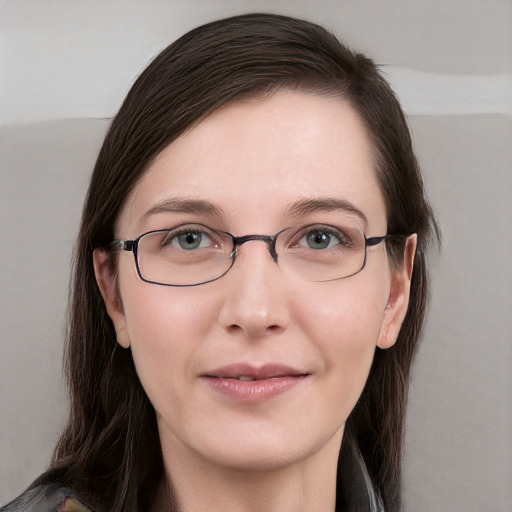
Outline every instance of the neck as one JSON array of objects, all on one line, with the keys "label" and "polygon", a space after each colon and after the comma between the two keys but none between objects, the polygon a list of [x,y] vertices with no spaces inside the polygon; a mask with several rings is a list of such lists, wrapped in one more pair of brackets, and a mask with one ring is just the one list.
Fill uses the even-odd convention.
[{"label": "neck", "polygon": [[[262,469],[253,469],[219,466],[190,452],[184,453],[174,445],[172,453],[163,448],[164,461],[167,475],[167,486],[162,486],[162,491],[153,508],[153,512],[165,512],[172,510],[178,512],[192,512],[208,510],[221,510],[225,512],[267,512],[272,509],[282,512],[333,512],[335,508],[337,462],[341,443],[342,431],[338,433],[316,452],[305,459],[281,466]],[[177,503],[171,507],[169,496]]]}]

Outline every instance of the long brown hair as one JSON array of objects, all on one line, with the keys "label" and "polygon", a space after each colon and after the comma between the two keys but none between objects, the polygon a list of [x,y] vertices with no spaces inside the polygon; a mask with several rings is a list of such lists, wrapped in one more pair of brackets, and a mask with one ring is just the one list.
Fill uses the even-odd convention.
[{"label": "long brown hair", "polygon": [[[38,482],[58,479],[88,497],[98,509],[120,512],[147,510],[164,473],[154,410],[140,385],[129,350],[120,347],[95,280],[92,259],[93,249],[107,245],[114,237],[114,225],[125,200],[155,157],[176,138],[222,106],[247,97],[264,96],[283,89],[338,96],[351,104],[366,126],[372,145],[375,170],[386,201],[389,233],[418,234],[418,245],[413,274],[409,309],[395,347],[382,351],[377,349],[367,385],[346,426],[346,433],[357,445],[388,512],[400,509],[401,455],[410,370],[426,308],[427,284],[424,256],[435,223],[425,195],[407,124],[397,99],[370,59],[345,47],[334,35],[312,23],[279,15],[250,14],[213,22],[187,33],[159,54],[137,79],[110,126],[96,162],[84,208],[74,263],[67,344],[67,373],[71,398],[70,420],[56,448],[51,468]],[[391,262],[398,265],[403,255],[403,247],[388,247]]]}]

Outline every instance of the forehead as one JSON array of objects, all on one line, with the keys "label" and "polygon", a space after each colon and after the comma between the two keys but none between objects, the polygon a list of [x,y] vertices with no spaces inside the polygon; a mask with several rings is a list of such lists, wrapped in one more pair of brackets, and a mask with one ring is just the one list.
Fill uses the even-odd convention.
[{"label": "forehead", "polygon": [[141,217],[155,205],[170,198],[185,198],[210,202],[222,211],[233,230],[237,228],[232,223],[245,222],[244,229],[259,231],[272,228],[269,224],[278,226],[289,205],[299,200],[321,198],[340,198],[355,205],[377,229],[386,229],[384,201],[374,172],[371,149],[366,131],[358,116],[348,104],[338,98],[292,92],[279,92],[267,98],[250,100],[230,104],[201,122],[172,143],[158,155],[128,199],[118,223],[120,231],[143,229]]}]

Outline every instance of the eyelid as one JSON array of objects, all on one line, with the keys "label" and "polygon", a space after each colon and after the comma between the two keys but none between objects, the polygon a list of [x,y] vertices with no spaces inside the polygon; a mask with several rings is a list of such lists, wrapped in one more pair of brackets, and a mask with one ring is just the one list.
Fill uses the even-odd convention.
[{"label": "eyelid", "polygon": [[195,223],[184,223],[186,224],[181,224],[173,228],[164,229],[161,231],[167,232],[166,237],[167,239],[172,240],[183,234],[190,233],[198,233],[206,235],[215,245],[226,243],[229,239],[229,234],[223,231],[212,228],[203,224]]},{"label": "eyelid", "polygon": [[218,243],[222,241],[224,233],[220,231],[214,229],[202,224],[183,224],[164,231],[168,231],[165,238],[171,240],[188,233],[196,233],[207,236],[211,240],[215,243]]},{"label": "eyelid", "polygon": [[205,225],[196,223],[184,223],[186,224],[181,224],[173,228],[168,228],[168,231],[173,232],[182,232],[193,231],[204,232],[202,231],[209,232],[215,232],[216,230]]},{"label": "eyelid", "polygon": [[334,234],[340,233],[349,235],[351,231],[352,232],[364,232],[357,226],[338,226],[333,224],[317,222],[300,226],[295,229],[295,233],[318,230],[319,231],[325,231]]},{"label": "eyelid", "polygon": [[148,233],[159,232],[164,232],[166,231],[172,233],[180,233],[189,231],[208,232],[222,232],[204,224],[198,223],[181,223],[171,227],[165,227],[149,231]]}]

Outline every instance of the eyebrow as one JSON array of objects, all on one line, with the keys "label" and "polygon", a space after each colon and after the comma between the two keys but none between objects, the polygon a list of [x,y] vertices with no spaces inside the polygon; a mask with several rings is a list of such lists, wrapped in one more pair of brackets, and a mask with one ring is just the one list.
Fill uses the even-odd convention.
[{"label": "eyebrow", "polygon": [[219,207],[207,201],[198,199],[176,198],[168,198],[159,202],[149,209],[144,215],[145,218],[155,214],[171,212],[182,213],[186,213],[203,214],[220,217],[223,215],[223,210]]},{"label": "eyebrow", "polygon": [[288,207],[288,214],[292,216],[300,216],[305,215],[319,211],[335,211],[340,210],[355,215],[361,219],[365,227],[367,226],[368,222],[366,215],[352,203],[344,198],[330,197],[321,197],[317,198],[299,200]]},{"label": "eyebrow", "polygon": [[[366,215],[352,203],[344,198],[328,197],[318,197],[299,200],[291,204],[287,209],[287,214],[291,216],[298,217],[320,211],[343,211],[355,215],[361,219],[365,227],[368,223]],[[223,209],[210,202],[199,199],[177,198],[167,198],[152,206],[144,215],[145,218],[155,214],[171,212],[180,213],[204,214],[221,218],[224,214]]]}]

